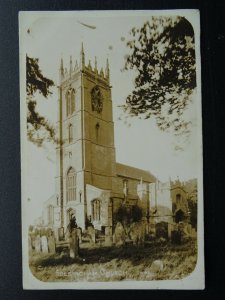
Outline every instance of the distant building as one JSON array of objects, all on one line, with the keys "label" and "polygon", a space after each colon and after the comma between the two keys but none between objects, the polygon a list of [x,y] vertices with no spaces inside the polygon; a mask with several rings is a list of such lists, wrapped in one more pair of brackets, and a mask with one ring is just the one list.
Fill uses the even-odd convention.
[{"label": "distant building", "polygon": [[185,185],[178,180],[174,181],[170,181],[163,183],[158,181],[155,183],[150,184],[150,208],[152,220],[150,220],[156,222],[154,223],[165,222],[171,223],[173,222],[177,223],[187,221],[189,216],[188,201],[188,194],[185,189]]},{"label": "distant building", "polygon": [[155,183],[150,184],[150,202],[151,222],[154,223],[164,222],[171,223],[173,222],[172,201],[171,192],[171,186],[170,182],[163,183],[158,181]]},{"label": "distant building", "polygon": [[185,184],[180,182],[179,178],[177,181],[171,182],[171,189],[172,209],[174,218],[174,222],[178,223],[180,222],[187,221],[189,214],[188,201],[187,203],[188,194],[186,190],[185,189]]}]

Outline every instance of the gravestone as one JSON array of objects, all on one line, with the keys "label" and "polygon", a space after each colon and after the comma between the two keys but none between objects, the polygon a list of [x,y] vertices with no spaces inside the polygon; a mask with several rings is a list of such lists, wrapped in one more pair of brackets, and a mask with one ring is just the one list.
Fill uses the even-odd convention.
[{"label": "gravestone", "polygon": [[158,238],[162,237],[166,239],[168,239],[168,223],[163,221],[162,222],[156,223],[156,237]]},{"label": "gravestone", "polygon": [[110,246],[112,245],[113,239],[112,232],[112,228],[111,226],[107,226],[106,228],[105,226],[105,245]]},{"label": "gravestone", "polygon": [[157,273],[163,270],[163,262],[160,260],[156,260],[154,261],[153,261],[151,266],[150,269],[153,273]]},{"label": "gravestone", "polygon": [[48,253],[48,243],[47,238],[44,234],[41,238],[41,245],[42,253]]},{"label": "gravestone", "polygon": [[168,238],[171,239],[171,233],[173,229],[173,224],[169,223],[168,224]]},{"label": "gravestone", "polygon": [[187,224],[187,231],[189,235],[190,236],[192,232],[192,228],[191,224]]},{"label": "gravestone", "polygon": [[136,223],[132,223],[130,227],[129,235],[131,239],[132,240],[134,245],[138,245],[139,246],[144,244],[145,238],[145,224],[142,222],[134,222]]},{"label": "gravestone", "polygon": [[30,234],[28,237],[28,247],[29,251],[32,251],[32,242]]},{"label": "gravestone", "polygon": [[72,229],[71,235],[69,239],[70,250],[69,253],[70,251],[69,255],[70,253],[70,258],[74,258],[78,257],[79,253],[79,242],[77,230],[75,227],[74,229]]},{"label": "gravestone", "polygon": [[79,226],[79,228],[77,228],[77,231],[79,242],[80,245],[82,242],[82,230]]},{"label": "gravestone", "polygon": [[192,237],[196,237],[197,236],[197,232],[195,228],[192,228],[191,231],[191,235]]},{"label": "gravestone", "polygon": [[113,237],[113,241],[116,245],[117,246],[121,246],[125,244],[126,236],[126,234],[123,226],[119,221],[116,225],[115,230]]},{"label": "gravestone", "polygon": [[40,235],[37,235],[35,239],[35,252],[40,253],[41,251],[41,240]]},{"label": "gravestone", "polygon": [[90,238],[90,242],[91,244],[95,244],[96,242],[96,235],[95,230],[93,226],[89,226],[87,230],[88,234]]},{"label": "gravestone", "polygon": [[36,250],[35,249],[35,241],[36,237],[34,233],[33,233],[30,235],[31,239],[31,243],[32,251]]},{"label": "gravestone", "polygon": [[54,254],[56,250],[55,247],[55,239],[53,235],[50,235],[48,238],[48,245],[49,253],[50,253]]}]

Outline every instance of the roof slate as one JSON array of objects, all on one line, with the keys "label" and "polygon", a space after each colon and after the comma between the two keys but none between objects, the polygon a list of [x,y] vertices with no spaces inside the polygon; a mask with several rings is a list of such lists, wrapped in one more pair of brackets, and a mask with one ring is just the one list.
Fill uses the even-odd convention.
[{"label": "roof slate", "polygon": [[116,163],[116,170],[117,176],[120,176],[135,179],[139,180],[142,178],[143,181],[151,183],[152,182],[156,182],[157,180],[157,178],[152,174],[148,171],[125,165],[120,163]]}]

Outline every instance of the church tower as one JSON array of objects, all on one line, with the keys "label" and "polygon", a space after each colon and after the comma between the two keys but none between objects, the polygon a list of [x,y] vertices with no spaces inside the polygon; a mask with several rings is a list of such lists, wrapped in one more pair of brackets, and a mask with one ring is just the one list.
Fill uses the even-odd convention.
[{"label": "church tower", "polygon": [[71,215],[75,214],[78,226],[85,229],[85,223],[87,219],[87,199],[86,186],[92,186],[101,190],[111,191],[113,178],[116,172],[114,138],[114,128],[112,110],[109,63],[107,59],[105,71],[98,68],[96,57],[92,67],[90,60],[86,65],[84,49],[82,44],[79,61],[74,63],[71,56],[68,69],[64,67],[62,58],[59,70],[59,85],[58,118],[57,125],[58,143],[56,149],[57,172],[56,177],[56,193],[58,200],[58,204],[61,208],[60,218],[61,222],[61,227],[66,228],[69,222]]}]

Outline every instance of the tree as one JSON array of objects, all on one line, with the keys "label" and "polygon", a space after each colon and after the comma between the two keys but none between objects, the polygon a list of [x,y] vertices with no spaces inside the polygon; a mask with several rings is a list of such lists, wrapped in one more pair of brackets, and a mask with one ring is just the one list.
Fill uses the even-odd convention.
[{"label": "tree", "polygon": [[194,227],[196,230],[197,228],[197,202],[192,199],[188,199],[188,205],[190,213],[190,222],[193,228]]},{"label": "tree", "polygon": [[124,226],[127,222],[127,224],[131,224],[133,222],[137,222],[141,220],[142,218],[142,212],[141,208],[137,205],[129,206],[122,204],[115,215],[114,216],[114,221],[123,223]]},{"label": "tree", "polygon": [[43,76],[41,71],[39,67],[39,60],[36,58],[31,58],[28,56],[26,56],[26,82],[27,104],[27,136],[29,140],[38,146],[42,146],[44,141],[55,141],[55,130],[54,128],[45,117],[40,115],[36,110],[37,101],[35,100],[34,96],[37,92],[46,98],[51,94],[50,87],[54,85],[53,81]]},{"label": "tree", "polygon": [[154,117],[159,128],[162,130],[173,128],[176,134],[187,132],[191,121],[186,121],[183,117],[183,113],[189,102],[196,85],[195,53],[194,42],[194,33],[192,25],[183,17],[175,16],[177,17],[153,17],[140,28],[132,28],[129,34],[133,37],[126,43],[131,52],[126,56],[124,70],[133,69],[136,73],[134,90],[127,98],[123,108],[130,116],[142,116],[147,119]]}]

